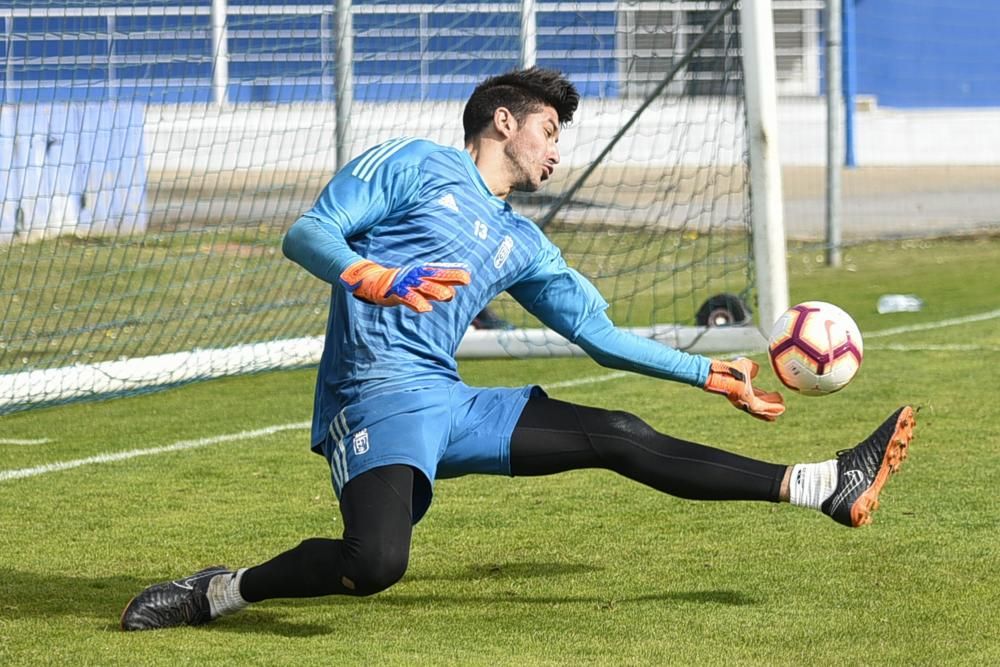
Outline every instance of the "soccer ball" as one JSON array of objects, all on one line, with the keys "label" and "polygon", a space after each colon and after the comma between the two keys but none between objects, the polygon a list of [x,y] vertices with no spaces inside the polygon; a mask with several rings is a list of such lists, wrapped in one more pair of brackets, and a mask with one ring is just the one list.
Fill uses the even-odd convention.
[{"label": "soccer ball", "polygon": [[771,332],[768,349],[771,366],[780,381],[789,388],[807,396],[820,396],[839,391],[853,379],[860,367],[863,355],[862,337],[854,320],[841,308],[826,302],[808,301],[791,307],[778,318]]}]

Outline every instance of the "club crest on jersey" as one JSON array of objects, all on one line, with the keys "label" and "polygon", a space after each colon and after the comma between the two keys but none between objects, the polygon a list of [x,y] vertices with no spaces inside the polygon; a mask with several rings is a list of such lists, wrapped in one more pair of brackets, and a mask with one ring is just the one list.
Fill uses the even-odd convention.
[{"label": "club crest on jersey", "polygon": [[363,429],[353,435],[352,444],[355,455],[361,455],[365,453],[369,450],[369,441],[367,429]]},{"label": "club crest on jersey", "polygon": [[514,245],[514,241],[511,236],[506,235],[500,244],[494,256],[493,260],[494,268],[499,269],[505,264],[509,257]]}]

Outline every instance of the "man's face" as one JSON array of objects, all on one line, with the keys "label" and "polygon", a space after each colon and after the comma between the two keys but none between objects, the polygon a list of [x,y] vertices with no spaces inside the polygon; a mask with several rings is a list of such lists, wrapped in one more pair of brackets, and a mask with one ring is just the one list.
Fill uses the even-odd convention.
[{"label": "man's face", "polygon": [[539,111],[526,115],[511,136],[504,149],[512,175],[512,189],[522,191],[532,192],[541,188],[543,183],[551,177],[560,158],[557,145],[560,132],[558,114],[554,108],[544,105]]}]

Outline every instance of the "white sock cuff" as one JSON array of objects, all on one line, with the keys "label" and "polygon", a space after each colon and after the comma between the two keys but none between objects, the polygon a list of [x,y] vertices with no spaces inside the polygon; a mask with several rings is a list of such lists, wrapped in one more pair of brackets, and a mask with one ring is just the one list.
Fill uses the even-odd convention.
[{"label": "white sock cuff", "polygon": [[837,461],[832,459],[821,463],[799,464],[793,465],[789,486],[789,499],[791,504],[820,510],[822,503],[835,491],[837,480]]},{"label": "white sock cuff", "polygon": [[242,609],[249,605],[239,592],[240,581],[248,568],[242,568],[231,574],[218,575],[210,581],[207,593],[210,606],[211,616],[214,619],[220,616],[230,614]]}]

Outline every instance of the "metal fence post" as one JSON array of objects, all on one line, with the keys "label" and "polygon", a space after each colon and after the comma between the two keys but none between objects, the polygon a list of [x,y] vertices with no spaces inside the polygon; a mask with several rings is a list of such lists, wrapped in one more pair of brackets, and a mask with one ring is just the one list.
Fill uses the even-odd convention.
[{"label": "metal fence post", "polygon": [[335,78],[336,96],[335,100],[336,116],[336,158],[338,171],[350,160],[352,136],[351,129],[351,120],[353,101],[353,28],[351,0],[337,0],[335,19]]},{"label": "metal fence post", "polygon": [[228,70],[229,58],[228,54],[227,17],[227,0],[212,0],[211,11],[212,39],[212,57],[213,61],[212,76],[213,101],[218,106],[224,106],[227,102],[227,92],[229,77]]},{"label": "metal fence post", "polygon": [[842,168],[844,156],[844,109],[842,83],[842,9],[841,0],[827,0],[826,40],[826,75],[827,117],[826,193],[826,262],[828,266],[839,267],[841,263],[842,230],[841,226]]},{"label": "metal fence post", "polygon": [[521,42],[521,68],[527,68],[535,65],[537,57],[537,30],[536,5],[535,0],[521,0],[520,32]]}]

